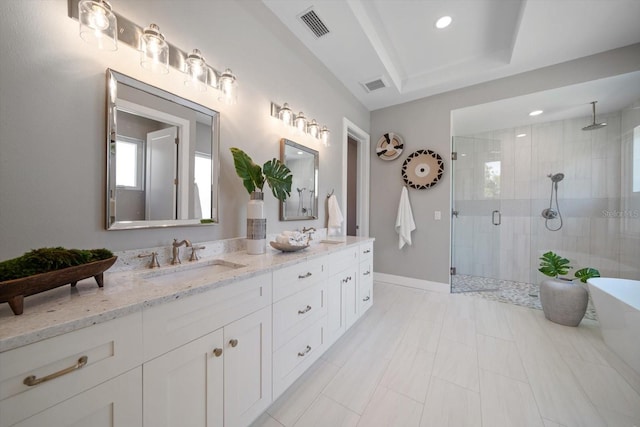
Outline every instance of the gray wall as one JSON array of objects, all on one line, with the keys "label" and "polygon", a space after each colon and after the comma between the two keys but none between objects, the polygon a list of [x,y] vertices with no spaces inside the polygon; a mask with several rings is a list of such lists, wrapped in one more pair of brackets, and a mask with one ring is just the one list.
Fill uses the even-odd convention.
[{"label": "gray wall", "polygon": [[[115,53],[95,50],[78,37],[78,22],[67,17],[67,0],[22,1],[3,0],[0,6],[0,112],[0,260],[16,256],[32,248],[55,245],[70,247],[106,247],[113,250],[168,245],[173,237],[190,239],[195,242],[244,236],[247,194],[235,172],[228,147],[236,146],[246,150],[258,164],[279,156],[279,139],[287,138],[320,151],[320,194],[341,186],[341,139],[342,120],[344,116],[365,130],[369,129],[370,114],[258,0],[230,1],[193,0],[188,2],[159,1],[119,1],[113,5],[117,12],[142,26],[155,21],[170,42],[187,51],[199,47],[208,62],[218,69],[231,68],[239,79],[239,104],[231,106],[219,102],[217,91],[193,92],[184,86],[182,74],[172,69],[168,75],[151,75],[140,67],[138,51],[122,44]],[[221,112],[220,226],[124,231],[104,230],[105,159],[105,71],[108,67]],[[283,126],[269,115],[271,101],[281,104],[285,101],[326,125],[333,131],[333,144],[328,148]],[[269,234],[290,228],[292,224],[278,222],[278,202],[269,194],[265,197]],[[300,222],[299,226],[323,226],[325,213],[321,211],[318,221]]]},{"label": "gray wall", "polygon": [[[371,115],[371,137],[374,144],[383,133],[391,131],[398,133],[404,138],[405,146],[402,156],[393,161],[382,161],[376,158],[375,153],[371,152],[371,214],[370,225],[371,235],[376,238],[375,257],[376,272],[441,283],[449,283],[451,180],[450,169],[451,133],[451,111],[455,109],[522,95],[639,70],[640,66],[640,43],[631,46],[509,77],[418,100],[404,104],[374,111]],[[402,185],[401,166],[407,155],[417,150],[426,148],[436,151],[445,159],[445,174],[440,183],[429,190],[410,190],[409,195],[417,228],[412,235],[414,245],[398,250],[398,237],[394,229],[396,210]],[[434,211],[442,211],[442,221],[434,221]]]}]

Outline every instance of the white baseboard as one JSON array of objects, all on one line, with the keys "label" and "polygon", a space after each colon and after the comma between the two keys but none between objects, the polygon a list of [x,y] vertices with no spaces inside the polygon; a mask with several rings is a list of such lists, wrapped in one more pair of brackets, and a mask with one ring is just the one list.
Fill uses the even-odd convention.
[{"label": "white baseboard", "polygon": [[436,282],[400,276],[374,272],[373,280],[396,285],[443,293],[450,293],[450,285],[447,283]]}]

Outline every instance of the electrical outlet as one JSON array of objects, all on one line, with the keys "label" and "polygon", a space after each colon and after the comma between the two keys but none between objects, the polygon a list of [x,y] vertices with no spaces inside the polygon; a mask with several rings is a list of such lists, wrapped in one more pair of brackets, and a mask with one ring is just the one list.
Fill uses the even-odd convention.
[{"label": "electrical outlet", "polygon": [[434,214],[434,219],[437,220],[441,220],[441,211],[435,211]]}]

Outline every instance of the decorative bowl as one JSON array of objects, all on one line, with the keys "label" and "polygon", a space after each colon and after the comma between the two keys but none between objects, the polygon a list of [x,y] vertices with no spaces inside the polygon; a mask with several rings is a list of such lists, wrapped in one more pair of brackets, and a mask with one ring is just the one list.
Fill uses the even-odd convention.
[{"label": "decorative bowl", "polygon": [[283,252],[294,252],[302,250],[310,246],[308,245],[310,244],[302,245],[297,245],[285,244],[274,241],[271,241],[270,244],[272,247]]}]

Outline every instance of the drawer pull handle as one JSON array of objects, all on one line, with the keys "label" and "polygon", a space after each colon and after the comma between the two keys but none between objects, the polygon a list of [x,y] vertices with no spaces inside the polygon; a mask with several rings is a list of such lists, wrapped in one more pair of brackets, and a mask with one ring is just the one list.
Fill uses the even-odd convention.
[{"label": "drawer pull handle", "polygon": [[312,274],[311,272],[308,272],[304,275],[298,275],[299,280],[300,279],[304,279],[309,277],[313,275]]},{"label": "drawer pull handle", "polygon": [[214,357],[220,357],[222,355],[223,351],[221,348],[216,348],[213,350],[213,354],[216,356]]},{"label": "drawer pull handle", "polygon": [[368,249],[362,252],[365,254],[367,254],[371,252],[372,251]]},{"label": "drawer pull handle", "polygon": [[304,351],[303,352],[299,352],[298,355],[299,357],[303,357],[311,351],[311,346],[307,345]]},{"label": "drawer pull handle", "polygon": [[231,339],[229,342],[230,346],[232,347],[236,347],[238,344],[238,340],[236,339]]},{"label": "drawer pull handle", "polygon": [[46,376],[41,378],[37,378],[33,375],[29,376],[24,379],[23,383],[28,386],[34,386],[39,384],[62,376],[84,367],[88,361],[88,356],[83,356],[78,359],[76,364],[72,366]]},{"label": "drawer pull handle", "polygon": [[371,297],[367,296],[363,299],[364,302],[365,300],[365,302],[370,300],[370,298]]},{"label": "drawer pull handle", "polygon": [[362,274],[365,276],[370,274],[370,271],[367,271]]},{"label": "drawer pull handle", "polygon": [[304,314],[310,311],[313,308],[309,305],[307,305],[305,309],[301,310],[298,310],[298,314]]}]

